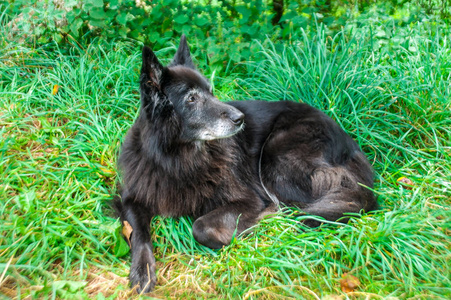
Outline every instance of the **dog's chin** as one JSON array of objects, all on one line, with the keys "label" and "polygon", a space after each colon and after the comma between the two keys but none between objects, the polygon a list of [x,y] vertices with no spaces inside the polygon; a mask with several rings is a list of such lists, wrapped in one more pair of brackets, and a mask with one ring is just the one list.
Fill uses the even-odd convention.
[{"label": "dog's chin", "polygon": [[201,134],[199,138],[199,140],[204,141],[210,141],[219,139],[223,139],[228,138],[233,136],[243,129],[245,125],[241,125],[234,130],[228,131],[214,132],[210,131],[206,131]]}]

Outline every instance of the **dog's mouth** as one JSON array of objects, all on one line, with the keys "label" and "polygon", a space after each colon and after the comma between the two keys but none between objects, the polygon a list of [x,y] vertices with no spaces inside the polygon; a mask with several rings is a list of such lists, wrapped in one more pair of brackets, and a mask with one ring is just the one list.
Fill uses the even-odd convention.
[{"label": "dog's mouth", "polygon": [[244,129],[244,123],[240,124],[242,125],[236,126],[234,130],[223,130],[211,131],[207,131],[202,134],[200,139],[206,141],[219,139],[223,139],[231,137],[235,135],[240,131]]},{"label": "dog's mouth", "polygon": [[220,137],[218,138],[227,138],[235,135],[239,132],[244,129],[244,123],[240,124],[242,125],[237,126],[235,130],[230,133],[230,134]]}]

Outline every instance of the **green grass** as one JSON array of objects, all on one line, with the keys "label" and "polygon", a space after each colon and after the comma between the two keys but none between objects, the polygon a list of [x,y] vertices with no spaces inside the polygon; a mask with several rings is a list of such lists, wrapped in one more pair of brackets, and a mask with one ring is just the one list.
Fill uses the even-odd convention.
[{"label": "green grass", "polygon": [[[413,28],[399,28],[397,34],[412,42],[408,44],[392,41],[381,44],[366,26],[355,34],[345,33],[330,37],[320,28],[291,45],[283,46],[266,42],[248,64],[236,69],[248,71],[215,78],[216,93],[223,99],[259,98],[269,100],[287,99],[306,102],[323,109],[354,137],[368,156],[377,174],[375,186],[382,210],[353,220],[348,225],[328,224],[318,229],[306,229],[290,210],[266,218],[247,234],[218,252],[196,244],[191,234],[192,220],[183,218],[179,220],[157,218],[152,222],[155,252],[158,265],[158,285],[152,296],[160,298],[224,298],[263,299],[280,298],[331,299],[396,297],[400,299],[448,299],[451,295],[451,213],[449,209],[451,193],[451,61],[450,32],[424,23]],[[52,45],[36,49],[17,42],[7,42],[4,24],[0,31],[0,164],[0,293],[9,298],[121,298],[133,297],[127,286],[129,255],[117,258],[120,222],[108,215],[108,202],[115,189],[116,173],[116,157],[121,141],[136,115],[139,103],[138,76],[140,65],[139,44],[121,41],[97,41],[88,46],[74,46],[69,51]],[[362,284],[353,293],[346,295],[341,292],[339,281],[345,272],[356,276]],[[411,189],[399,185],[396,180],[407,176],[413,183]],[[175,52],[173,48],[160,51],[159,55],[167,58]],[[54,84],[60,87],[53,95]]]}]

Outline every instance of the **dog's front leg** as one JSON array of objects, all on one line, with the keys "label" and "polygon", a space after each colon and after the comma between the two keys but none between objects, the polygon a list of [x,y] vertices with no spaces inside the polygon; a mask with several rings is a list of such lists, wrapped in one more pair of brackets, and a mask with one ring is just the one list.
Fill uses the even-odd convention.
[{"label": "dog's front leg", "polygon": [[123,202],[123,206],[121,216],[122,222],[127,221],[132,228],[132,231],[130,241],[132,262],[130,270],[130,283],[132,288],[137,286],[137,292],[142,292],[146,293],[151,291],[154,287],[156,283],[156,276],[155,271],[156,267],[154,255],[152,249],[152,244],[150,238],[150,223],[152,216],[148,208],[131,200],[126,198]]},{"label": "dog's front leg", "polygon": [[229,245],[234,234],[238,235],[256,223],[259,215],[262,209],[261,205],[256,205],[252,206],[244,202],[236,202],[220,207],[201,217],[196,220],[193,225],[193,236],[198,242],[212,249],[218,249],[226,245]]}]

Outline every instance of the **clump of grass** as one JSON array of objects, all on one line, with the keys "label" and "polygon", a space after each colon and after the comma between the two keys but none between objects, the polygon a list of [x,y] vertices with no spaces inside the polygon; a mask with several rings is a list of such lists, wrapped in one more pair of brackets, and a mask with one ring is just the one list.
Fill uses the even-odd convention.
[{"label": "clump of grass", "polygon": [[[348,225],[327,224],[318,229],[305,228],[292,209],[270,216],[223,250],[212,250],[195,243],[191,233],[192,220],[155,218],[152,223],[155,252],[158,263],[159,284],[152,295],[157,297],[270,299],[276,297],[317,299],[324,296],[351,297],[447,298],[451,292],[449,255],[451,227],[449,205],[451,183],[449,86],[451,54],[446,35],[437,32],[431,40],[418,45],[416,53],[397,45],[372,49],[369,32],[358,39],[345,34],[328,38],[321,29],[312,37],[307,35],[295,45],[285,46],[265,44],[260,55],[265,59],[248,63],[249,71],[234,80],[237,89],[231,91],[226,78],[217,91],[222,97],[301,100],[325,110],[356,139],[370,158],[378,175],[375,190],[384,209],[352,220]],[[107,203],[115,189],[117,152],[122,138],[135,117],[139,103],[138,74],[140,63],[139,46],[133,43],[97,41],[87,47],[35,49],[9,43],[0,52],[0,206],[0,292],[12,298],[33,297],[92,298],[98,293],[111,299],[131,297],[125,278],[129,268],[129,258],[116,258],[119,222],[107,214]],[[341,292],[339,280],[345,272],[360,278],[361,286],[352,294],[346,295]],[[396,180],[403,175],[412,181],[412,186],[400,186]],[[418,28],[413,32],[421,37],[432,36],[431,32]],[[162,49],[162,56],[174,49]]]},{"label": "clump of grass", "polygon": [[116,220],[104,217],[102,209],[114,187],[116,150],[126,126],[123,120],[132,119],[136,112],[136,73],[132,70],[138,67],[138,56],[131,44],[118,44],[114,46],[100,43],[84,49],[74,49],[64,55],[61,50],[48,51],[10,47],[0,51],[2,68],[0,89],[1,105],[0,121],[2,138],[0,143],[1,203],[1,232],[0,255],[3,267],[7,269],[5,280],[16,287],[16,293],[20,294],[23,286],[32,289],[31,293],[38,297],[49,293],[58,294],[67,289],[78,292],[79,287],[54,283],[62,280],[86,280],[89,269],[95,267],[105,270],[118,270],[120,262],[109,250],[116,242],[116,238],[112,233],[118,225]]},{"label": "clump of grass", "polygon": [[[261,54],[265,59],[247,64],[249,77],[235,79],[236,92],[230,96],[235,99],[252,98],[272,101],[279,100],[289,100],[305,102],[326,111],[330,115],[357,140],[371,158],[393,161],[394,155],[388,158],[386,149],[391,149],[404,160],[410,160],[420,154],[423,158],[434,159],[449,151],[447,140],[448,129],[450,124],[449,115],[451,88],[449,84],[451,66],[448,39],[442,32],[420,31],[425,36],[434,36],[432,41],[421,39],[417,41],[417,52],[412,52],[399,45],[373,50],[374,41],[368,28],[361,28],[360,36],[349,37],[342,32],[333,37],[326,36],[325,29],[319,26],[317,34],[312,37],[304,33],[303,38],[294,45],[280,47],[267,41],[268,48],[262,48]],[[419,36],[420,32],[412,32],[412,36]],[[430,57],[436,57],[433,63]]]}]

